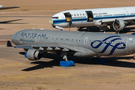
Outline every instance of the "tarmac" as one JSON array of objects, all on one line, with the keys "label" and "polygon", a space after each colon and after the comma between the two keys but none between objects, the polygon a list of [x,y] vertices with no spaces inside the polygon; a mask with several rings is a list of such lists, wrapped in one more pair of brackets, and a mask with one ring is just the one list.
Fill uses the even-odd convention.
[{"label": "tarmac", "polygon": [[[93,57],[68,57],[75,62],[75,66],[69,67],[62,67],[58,65],[61,59],[60,55],[46,54],[41,60],[37,61],[30,61],[26,58],[24,56],[25,53],[23,49],[18,49],[10,47],[6,47],[6,41],[11,39],[12,36],[18,31],[25,29],[34,29],[32,28],[38,29],[42,28],[47,29],[55,29],[49,24],[49,20],[53,14],[52,12],[57,12],[66,10],[70,9],[91,8],[114,7],[123,6],[133,6],[135,1],[131,0],[132,1],[126,0],[99,0],[93,1],[85,0],[81,1],[81,0],[68,0],[63,1],[59,0],[57,2],[53,0],[51,1],[41,0],[37,1],[29,0],[30,1],[25,0],[21,1],[22,0],[12,0],[12,2],[7,0],[2,0],[1,3],[5,6],[21,6],[21,8],[19,9],[8,10],[0,11],[0,25],[0,90],[135,90],[135,60],[133,60],[133,55],[131,55],[120,57],[106,57],[107,59],[106,63],[101,63],[95,62]],[[129,32],[122,32],[129,35],[135,31],[135,25],[126,27],[125,31]],[[50,13],[39,15],[33,15],[33,11],[36,12],[50,12]],[[70,31],[76,31],[76,28],[71,28]],[[116,33],[113,31],[108,31],[105,33]],[[29,14],[22,13],[22,11],[27,11]],[[69,30],[68,28],[64,30]],[[6,11],[6,16],[5,14]]]}]

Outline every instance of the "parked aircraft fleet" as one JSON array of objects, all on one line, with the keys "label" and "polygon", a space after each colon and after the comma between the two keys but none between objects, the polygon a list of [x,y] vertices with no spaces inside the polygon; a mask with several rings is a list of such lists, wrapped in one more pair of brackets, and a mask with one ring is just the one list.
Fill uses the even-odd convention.
[{"label": "parked aircraft fleet", "polygon": [[[10,42],[7,43],[7,46],[18,48],[22,48],[27,51],[26,52],[25,56],[30,60],[34,61],[40,59],[44,53],[53,53],[60,54],[63,58],[63,60],[65,60],[64,64],[69,64],[69,66],[75,65],[74,64],[68,63],[68,55],[75,56],[82,56],[80,57],[89,56],[118,56],[131,54],[135,53],[135,37],[134,35],[122,34],[118,34],[100,33],[96,32],[96,33],[92,32],[88,32],[70,31],[47,30],[33,29],[25,29],[27,30],[22,30],[14,34],[13,38],[12,36],[12,41],[15,45],[16,46],[12,46]],[[126,25],[130,24],[134,21],[135,17],[135,7],[122,7],[118,8],[110,8],[92,9],[72,10],[70,10],[64,11],[54,15],[50,21],[50,22],[54,28],[60,29],[72,27],[81,27],[79,28],[90,26],[94,26],[107,27],[109,24],[115,30],[118,32],[124,29]]]}]

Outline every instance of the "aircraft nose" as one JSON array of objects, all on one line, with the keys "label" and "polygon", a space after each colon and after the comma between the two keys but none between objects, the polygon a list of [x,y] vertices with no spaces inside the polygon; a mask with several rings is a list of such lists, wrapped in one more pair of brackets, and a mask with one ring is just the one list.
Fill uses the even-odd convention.
[{"label": "aircraft nose", "polygon": [[52,26],[53,28],[57,27],[54,25],[54,23],[53,19],[50,19],[49,22]]},{"label": "aircraft nose", "polygon": [[16,37],[16,32],[12,37],[11,39],[13,43],[15,43]]},{"label": "aircraft nose", "polygon": [[53,19],[50,19],[49,22],[52,26],[53,24]]}]

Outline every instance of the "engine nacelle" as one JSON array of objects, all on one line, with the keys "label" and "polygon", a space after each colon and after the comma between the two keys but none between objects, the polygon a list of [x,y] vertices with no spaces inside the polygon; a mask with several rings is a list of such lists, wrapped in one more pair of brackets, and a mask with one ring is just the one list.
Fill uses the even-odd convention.
[{"label": "engine nacelle", "polygon": [[33,49],[29,49],[27,52],[27,58],[32,61],[35,61],[40,59],[41,58],[41,54],[40,54],[39,50]]},{"label": "engine nacelle", "polygon": [[125,22],[122,20],[118,20],[116,19],[113,23],[113,29],[116,31],[120,31],[124,29],[125,27]]}]

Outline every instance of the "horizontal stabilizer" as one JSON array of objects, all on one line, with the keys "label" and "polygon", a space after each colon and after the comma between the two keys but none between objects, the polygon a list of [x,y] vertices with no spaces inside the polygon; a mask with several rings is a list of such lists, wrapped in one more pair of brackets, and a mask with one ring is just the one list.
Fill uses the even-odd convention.
[{"label": "horizontal stabilizer", "polygon": [[10,41],[7,41],[7,47],[12,47],[12,45]]}]

